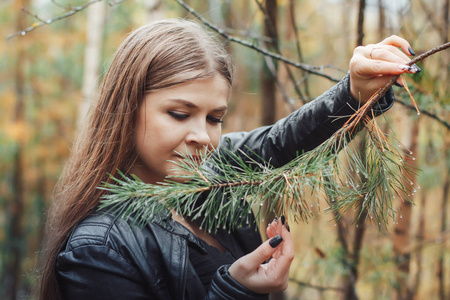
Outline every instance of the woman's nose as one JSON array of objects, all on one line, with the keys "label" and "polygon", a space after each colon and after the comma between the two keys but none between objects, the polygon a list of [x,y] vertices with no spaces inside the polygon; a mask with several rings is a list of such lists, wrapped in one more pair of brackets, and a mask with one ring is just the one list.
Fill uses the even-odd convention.
[{"label": "woman's nose", "polygon": [[205,123],[201,124],[195,123],[197,124],[193,124],[193,125],[186,137],[186,142],[189,143],[193,143],[197,144],[201,146],[207,146],[211,143],[211,139],[209,134]]}]

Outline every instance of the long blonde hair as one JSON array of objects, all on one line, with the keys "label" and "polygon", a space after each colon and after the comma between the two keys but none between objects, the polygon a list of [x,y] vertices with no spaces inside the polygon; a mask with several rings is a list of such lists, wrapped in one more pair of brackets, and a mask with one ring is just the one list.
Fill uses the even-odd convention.
[{"label": "long blonde hair", "polygon": [[102,182],[111,182],[108,174],[117,175],[117,170],[128,172],[136,159],[137,155],[134,148],[133,132],[136,122],[138,108],[147,92],[218,74],[224,77],[231,87],[233,72],[229,56],[221,44],[199,25],[193,22],[184,20],[165,20],[146,25],[132,32],[120,46],[104,78],[98,99],[91,109],[89,116],[80,133],[62,175],[56,187],[54,200],[47,219],[46,236],[41,259],[42,269],[39,294],[41,299],[61,299],[56,277],[56,261],[58,253],[62,250],[70,234],[79,221],[96,210],[104,191],[98,188]]}]

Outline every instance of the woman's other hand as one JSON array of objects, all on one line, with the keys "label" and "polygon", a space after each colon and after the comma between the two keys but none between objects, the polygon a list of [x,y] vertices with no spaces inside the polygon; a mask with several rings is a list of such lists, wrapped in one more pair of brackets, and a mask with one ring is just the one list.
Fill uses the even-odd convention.
[{"label": "woman's other hand", "polygon": [[[393,35],[376,44],[370,44],[366,46],[360,46],[356,48],[350,61],[350,91],[353,98],[364,103],[381,88],[387,84],[393,75],[400,75],[404,73],[416,73],[421,71],[416,65],[410,67],[406,65],[410,60],[409,55],[416,55],[407,41],[400,37]],[[401,84],[399,77],[398,83]]]},{"label": "woman's other hand", "polygon": [[[289,274],[289,269],[294,257],[294,252],[291,234],[282,223],[280,220],[270,223],[267,229],[267,233],[270,239],[265,242],[255,250],[247,255],[242,257],[232,264],[229,269],[230,276],[238,282],[253,292],[262,294],[281,291],[285,290],[288,286]],[[264,262],[271,258],[269,263]]]}]

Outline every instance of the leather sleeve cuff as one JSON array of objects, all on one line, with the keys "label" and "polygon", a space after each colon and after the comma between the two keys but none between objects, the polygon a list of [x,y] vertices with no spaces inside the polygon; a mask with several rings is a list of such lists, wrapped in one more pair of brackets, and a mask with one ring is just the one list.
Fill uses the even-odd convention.
[{"label": "leather sleeve cuff", "polygon": [[224,265],[217,270],[215,275],[211,283],[209,293],[209,299],[226,299],[233,300],[231,299],[252,300],[265,300],[269,299],[269,294],[258,294],[251,291],[239,283],[231,277],[228,271],[229,265]]},{"label": "leather sleeve cuff", "polygon": [[[375,117],[380,115],[387,111],[393,106],[395,99],[393,91],[391,86],[388,90],[379,100],[372,108]],[[350,79],[349,72],[346,76],[347,82],[347,90],[349,99],[348,103],[352,108],[356,110],[358,109],[360,105],[358,101],[351,96],[350,89]]]}]

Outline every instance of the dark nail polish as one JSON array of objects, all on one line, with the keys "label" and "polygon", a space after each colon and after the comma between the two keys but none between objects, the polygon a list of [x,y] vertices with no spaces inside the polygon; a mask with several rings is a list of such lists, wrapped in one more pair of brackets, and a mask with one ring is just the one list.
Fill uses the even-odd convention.
[{"label": "dark nail polish", "polygon": [[281,219],[282,225],[285,225],[285,216],[283,215],[282,214]]},{"label": "dark nail polish", "polygon": [[416,55],[412,48],[410,47],[409,46],[408,51],[409,51],[411,55],[415,56]]},{"label": "dark nail polish", "polygon": [[281,236],[279,235],[278,235],[274,237],[269,241],[269,243],[272,248],[276,248],[283,240]]},{"label": "dark nail polish", "polygon": [[286,225],[286,228],[289,233],[290,231],[290,229],[289,225]]},{"label": "dark nail polish", "polygon": [[416,69],[416,73],[418,73],[422,71],[416,64],[413,64],[412,67]]},{"label": "dark nail polish", "polygon": [[400,87],[405,87],[403,85],[397,82],[394,82],[394,85]]}]

